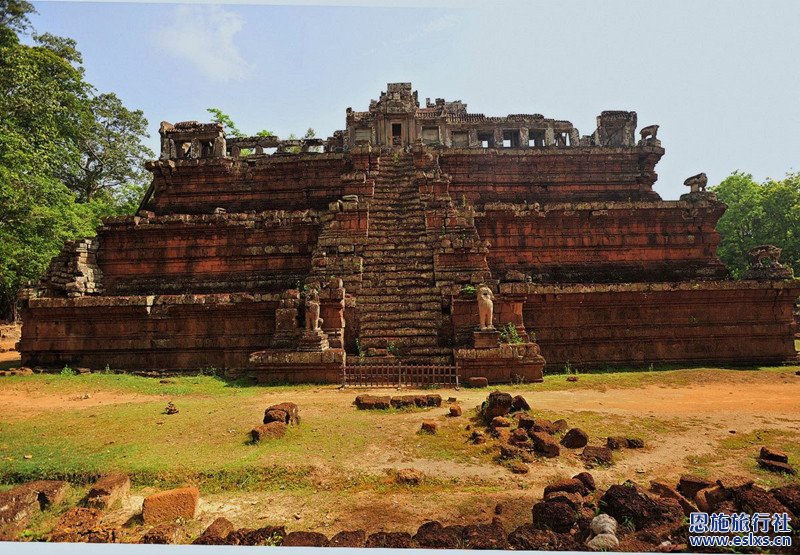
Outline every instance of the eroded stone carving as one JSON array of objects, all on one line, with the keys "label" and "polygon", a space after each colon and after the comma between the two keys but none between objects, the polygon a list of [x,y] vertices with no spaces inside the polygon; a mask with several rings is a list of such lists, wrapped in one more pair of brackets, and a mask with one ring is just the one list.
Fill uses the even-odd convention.
[{"label": "eroded stone carving", "polygon": [[659,125],[654,124],[645,127],[640,130],[641,141],[647,141],[649,140],[654,141],[658,141],[657,136]]},{"label": "eroded stone carving", "polygon": [[762,245],[753,248],[748,252],[748,256],[750,263],[750,267],[744,275],[744,279],[790,279],[794,276],[792,268],[779,262],[782,249],[773,245]]},{"label": "eroded stone carving", "polygon": [[309,331],[318,331],[323,322],[323,321],[320,317],[320,305],[317,289],[312,289],[306,293],[305,306],[305,329]]},{"label": "eroded stone carving", "polygon": [[477,290],[477,294],[480,330],[485,331],[494,330],[493,319],[493,303],[494,295],[490,288],[485,285],[480,285]]},{"label": "eroded stone carving", "polygon": [[705,192],[707,184],[707,177],[705,173],[700,173],[695,175],[688,178],[684,181],[684,185],[690,187],[690,192],[693,193],[701,192]]}]

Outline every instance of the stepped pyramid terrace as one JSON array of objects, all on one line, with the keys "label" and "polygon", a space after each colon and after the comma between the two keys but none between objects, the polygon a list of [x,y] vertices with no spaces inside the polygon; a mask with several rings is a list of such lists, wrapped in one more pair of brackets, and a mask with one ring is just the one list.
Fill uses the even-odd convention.
[{"label": "stepped pyramid terrace", "polygon": [[403,365],[496,382],[541,380],[543,368],[662,364],[776,364],[795,359],[793,305],[800,294],[800,282],[778,261],[779,250],[766,246],[753,253],[753,268],[743,280],[733,281],[715,254],[720,238],[714,226],[727,207],[706,190],[703,173],[687,180],[688,192],[675,201],[664,201],[654,189],[657,164],[665,152],[654,124],[638,130],[636,112],[603,111],[590,134],[582,134],[569,122],[531,113],[494,117],[468,112],[465,102],[438,99],[421,104],[410,83],[393,83],[364,111],[346,110],[346,128],[326,139],[282,140],[276,137],[227,138],[221,125],[186,122],[161,125],[161,157],[147,165],[154,179],[136,215],[106,219],[93,238],[67,242],[40,283],[25,293],[20,348],[25,366],[106,368],[139,371],[192,372],[209,366],[268,382],[342,382],[359,367]]}]

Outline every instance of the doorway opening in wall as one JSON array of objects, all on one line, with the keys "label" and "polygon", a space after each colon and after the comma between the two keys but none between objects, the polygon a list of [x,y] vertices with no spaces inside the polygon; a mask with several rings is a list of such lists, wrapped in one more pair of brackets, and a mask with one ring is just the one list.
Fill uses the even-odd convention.
[{"label": "doorway opening in wall", "polygon": [[533,147],[540,147],[544,146],[545,136],[544,130],[540,130],[530,129],[529,132],[529,137],[528,146]]},{"label": "doorway opening in wall", "polygon": [[392,146],[402,146],[402,124],[398,123],[392,123],[391,127],[392,135]]}]

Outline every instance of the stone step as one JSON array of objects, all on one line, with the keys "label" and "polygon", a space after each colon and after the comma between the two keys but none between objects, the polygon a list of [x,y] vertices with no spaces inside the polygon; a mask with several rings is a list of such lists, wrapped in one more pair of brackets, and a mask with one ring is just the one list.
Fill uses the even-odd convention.
[{"label": "stone step", "polygon": [[359,321],[362,326],[367,322],[413,322],[417,320],[439,319],[441,315],[441,305],[431,309],[424,309],[408,310],[398,311],[394,306],[392,311],[385,311],[369,310],[374,307],[368,305],[363,305],[359,307],[360,316]]},{"label": "stone step", "polygon": [[392,334],[381,331],[382,335],[366,335],[361,333],[359,337],[359,343],[362,348],[386,348],[387,344],[392,343],[399,348],[413,349],[428,348],[439,348],[436,335],[430,335],[426,336],[414,335],[403,336],[396,334]]}]

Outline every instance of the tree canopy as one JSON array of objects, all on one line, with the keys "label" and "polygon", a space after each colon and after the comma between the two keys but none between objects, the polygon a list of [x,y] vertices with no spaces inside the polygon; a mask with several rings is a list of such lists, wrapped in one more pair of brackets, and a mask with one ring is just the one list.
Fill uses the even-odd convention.
[{"label": "tree canopy", "polygon": [[720,200],[729,206],[718,222],[717,229],[722,238],[718,251],[719,257],[730,269],[734,277],[740,278],[748,266],[747,252],[753,247],[765,244],[772,244],[782,248],[781,262],[793,267],[796,275],[800,275],[800,173],[789,174],[782,180],[768,179],[761,184],[749,174],[734,172],[712,189]]},{"label": "tree canopy", "polygon": [[66,239],[92,235],[102,216],[127,212],[138,202],[148,181],[140,163],[154,154],[141,143],[148,124],[141,111],[129,111],[113,93],[98,94],[85,79],[81,55],[74,40],[49,34],[31,34],[32,45],[23,44],[20,37],[32,31],[28,15],[35,12],[31,3],[15,0],[0,0],[0,318],[14,315],[17,294],[24,284],[39,277]]}]

